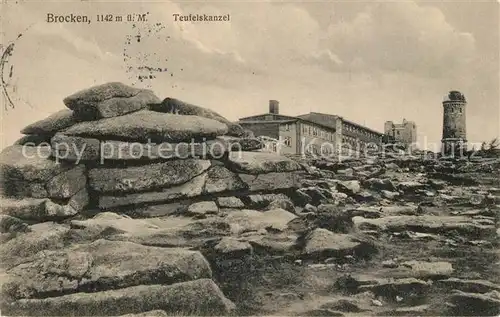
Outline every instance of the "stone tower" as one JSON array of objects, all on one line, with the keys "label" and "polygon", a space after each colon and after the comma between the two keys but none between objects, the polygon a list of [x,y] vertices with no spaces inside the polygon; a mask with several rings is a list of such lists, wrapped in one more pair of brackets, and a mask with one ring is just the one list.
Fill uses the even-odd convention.
[{"label": "stone tower", "polygon": [[458,91],[450,91],[443,101],[443,123],[442,146],[442,153],[445,155],[459,155],[467,150],[466,127],[466,106],[467,102],[463,94]]}]

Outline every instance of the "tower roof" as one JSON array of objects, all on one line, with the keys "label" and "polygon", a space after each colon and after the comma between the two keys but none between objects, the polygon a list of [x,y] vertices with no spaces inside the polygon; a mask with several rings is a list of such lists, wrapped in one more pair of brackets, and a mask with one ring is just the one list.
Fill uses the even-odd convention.
[{"label": "tower roof", "polygon": [[461,92],[453,90],[455,91],[451,91],[444,97],[443,101],[445,102],[450,101],[459,101],[466,102],[465,96],[461,93]]}]

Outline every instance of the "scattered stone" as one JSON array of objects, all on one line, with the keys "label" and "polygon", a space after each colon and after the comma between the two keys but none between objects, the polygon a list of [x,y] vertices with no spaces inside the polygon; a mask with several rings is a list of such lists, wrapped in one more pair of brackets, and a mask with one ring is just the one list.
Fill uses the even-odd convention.
[{"label": "scattered stone", "polygon": [[340,234],[334,233],[322,228],[318,228],[311,232],[305,239],[305,246],[303,251],[303,255],[309,258],[321,259],[323,258],[334,257],[341,258],[347,255],[354,255],[360,258],[365,258],[369,257],[376,252],[374,247],[364,242],[359,241],[352,236],[347,234]]},{"label": "scattered stone", "polygon": [[270,173],[257,175],[243,174],[238,174],[241,179],[248,187],[249,191],[273,191],[283,189],[295,188],[299,187],[300,182],[299,178],[299,174],[290,172],[288,173]]},{"label": "scattered stone", "polygon": [[425,184],[415,181],[405,181],[407,182],[402,182],[398,184],[398,188],[405,192],[414,192],[417,190],[421,190],[425,188]]},{"label": "scattered stone", "polygon": [[389,179],[385,179],[371,178],[365,181],[364,181],[363,185],[369,188],[370,188],[383,191],[383,190],[388,191],[393,191],[397,190],[395,184]]},{"label": "scattered stone", "polygon": [[457,232],[462,235],[470,237],[487,237],[495,234],[495,227],[491,225],[482,225],[468,217],[458,216],[430,216],[426,215],[420,216],[390,216],[374,219],[368,219],[361,217],[353,217],[352,219],[356,227],[360,230],[374,230],[394,232],[411,231],[426,233],[433,233],[442,234],[448,232]]},{"label": "scattered stone", "polygon": [[230,237],[225,237],[213,248],[219,253],[227,256],[234,257],[238,257],[251,254],[253,250],[251,244],[245,241],[240,241],[234,238]]},{"label": "scattered stone", "polygon": [[205,201],[201,202],[195,203],[188,207],[188,214],[200,216],[208,214],[217,214],[219,210],[215,202],[211,201]]},{"label": "scattered stone", "polygon": [[254,250],[272,255],[286,255],[293,251],[296,248],[298,236],[294,234],[279,233],[271,234],[267,232],[264,234],[259,234],[258,231],[255,235],[245,236],[245,240],[249,242],[253,246]]},{"label": "scattered stone", "polygon": [[384,280],[378,280],[376,284],[362,285],[358,287],[358,291],[370,291],[379,296],[389,299],[394,299],[398,296],[402,295],[404,299],[411,297],[417,296],[418,297],[426,295],[431,284],[427,282],[417,279],[413,278],[402,278],[404,279]]},{"label": "scattered stone", "polygon": [[306,204],[306,206],[304,208],[304,212],[309,212],[316,213],[318,211],[317,207],[314,206],[310,204]]},{"label": "scattered stone", "polygon": [[301,170],[301,166],[296,162],[284,156],[281,156],[274,153],[258,152],[232,152],[229,156],[229,162],[231,166],[230,168],[235,172],[249,174],[255,174],[291,172],[294,171]]},{"label": "scattered stone", "polygon": [[383,304],[380,300],[374,299],[372,299],[371,302],[373,306],[382,307],[383,305]]},{"label": "scattered stone", "polygon": [[383,198],[384,198],[388,199],[393,200],[399,197],[401,195],[397,192],[395,192],[384,190],[382,190],[381,193]]},{"label": "scattered stone", "polygon": [[387,260],[382,262],[382,267],[389,268],[395,268],[399,267],[399,264],[395,261],[391,259],[392,260]]},{"label": "scattered stone", "polygon": [[452,263],[439,261],[437,262],[428,262],[412,260],[413,261],[408,261],[401,263],[402,266],[410,268],[412,272],[413,277],[420,278],[443,278],[451,275],[454,270],[451,264]]},{"label": "scattered stone", "polygon": [[361,186],[359,182],[357,181],[344,181],[338,183],[337,188],[339,191],[345,193],[349,195],[353,195],[358,194],[361,190]]},{"label": "scattered stone", "polygon": [[361,309],[360,304],[357,300],[351,299],[338,299],[338,300],[330,302],[323,304],[320,308],[326,309],[330,309],[336,311],[346,312],[351,313],[359,313],[367,310],[366,308],[362,308]]},{"label": "scattered stone", "polygon": [[286,210],[293,213],[295,212],[295,207],[293,203],[290,199],[286,199],[281,198],[274,200],[267,206],[267,210],[278,209],[278,208]]},{"label": "scattered stone", "polygon": [[230,197],[218,197],[217,199],[217,203],[220,208],[244,208],[245,206],[243,202],[239,198],[232,196]]},{"label": "scattered stone", "polygon": [[296,216],[286,210],[280,209],[275,209],[261,212],[261,211],[244,209],[242,210],[235,210],[230,212],[224,219],[231,225],[232,232],[237,233],[241,233],[251,231],[257,231],[264,229],[271,228],[282,231],[287,228],[287,224],[292,220],[296,218]]}]

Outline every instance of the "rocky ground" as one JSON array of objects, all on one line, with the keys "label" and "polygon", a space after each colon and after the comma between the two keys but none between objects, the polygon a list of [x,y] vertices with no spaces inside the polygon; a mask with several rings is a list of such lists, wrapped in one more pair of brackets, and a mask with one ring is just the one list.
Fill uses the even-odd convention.
[{"label": "rocky ground", "polygon": [[[114,83],[75,94],[64,100],[70,108],[25,128],[26,137],[0,154],[2,205],[0,216],[0,251],[1,311],[2,315],[63,316],[267,315],[326,316],[408,315],[413,316],[447,315],[496,316],[500,314],[500,251],[498,247],[500,199],[500,158],[436,159],[388,153],[371,158],[335,160],[276,156],[258,151],[258,140],[243,136],[241,130],[213,112],[168,98],[145,111],[148,102],[160,100],[148,93]],[[128,149],[131,140],[141,142],[152,134],[162,141],[177,142],[187,136],[212,137],[206,143],[230,139],[247,148],[237,156],[227,154],[220,158],[157,160],[149,156],[133,157],[112,156],[102,149]],[[84,160],[76,165],[54,162],[60,154],[55,146],[65,140],[88,145]],[[20,156],[25,141],[50,140],[50,145],[33,144],[24,149],[28,155]],[[103,155],[113,160],[98,165]],[[221,152],[231,151],[230,144]],[[38,151],[42,158],[31,155]]]},{"label": "rocky ground", "polygon": [[[143,207],[128,215],[118,212],[101,212],[92,217],[82,216],[59,222],[47,222],[30,225],[2,215],[3,244],[0,250],[8,281],[3,286],[4,301],[8,296],[10,304],[2,310],[12,314],[42,311],[46,314],[73,314],[72,306],[78,306],[78,314],[127,314],[153,310],[160,315],[169,313],[198,314],[346,316],[385,315],[498,315],[500,307],[500,252],[498,248],[498,221],[500,192],[498,175],[500,159],[478,159],[474,161],[430,160],[400,157],[344,161],[310,160],[301,164],[307,171],[298,190],[273,194],[222,197],[190,204],[183,212],[160,217],[162,206]],[[165,297],[169,298],[168,305],[162,302]]]}]

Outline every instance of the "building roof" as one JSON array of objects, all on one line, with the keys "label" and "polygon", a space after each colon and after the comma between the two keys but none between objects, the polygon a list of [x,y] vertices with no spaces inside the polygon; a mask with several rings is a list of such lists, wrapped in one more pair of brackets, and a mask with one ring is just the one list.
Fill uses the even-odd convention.
[{"label": "building roof", "polygon": [[383,135],[383,133],[369,128],[354,122],[346,119],[340,116],[322,113],[315,112],[311,112],[311,113],[298,116],[298,117],[317,122],[323,124],[335,127],[335,121],[338,117],[339,118],[344,122],[379,135]]},{"label": "building roof", "polygon": [[[254,118],[256,118],[270,115],[274,117],[279,117],[283,118],[282,120],[290,120],[296,119],[296,117],[285,115],[278,114],[274,113],[261,113],[263,114],[254,115],[246,117],[240,118],[239,121],[243,121],[247,122]],[[280,120],[281,122],[281,119]]]},{"label": "building roof", "polygon": [[[300,121],[310,124],[316,125],[329,130],[336,131],[335,125],[329,125],[319,122],[300,117],[300,116],[296,117],[278,114],[268,113],[261,114],[242,118],[240,118],[239,124],[252,123],[276,123],[283,124],[295,122]],[[274,120],[251,120],[252,118],[256,118],[260,117],[270,115],[282,117],[284,119]]]}]

